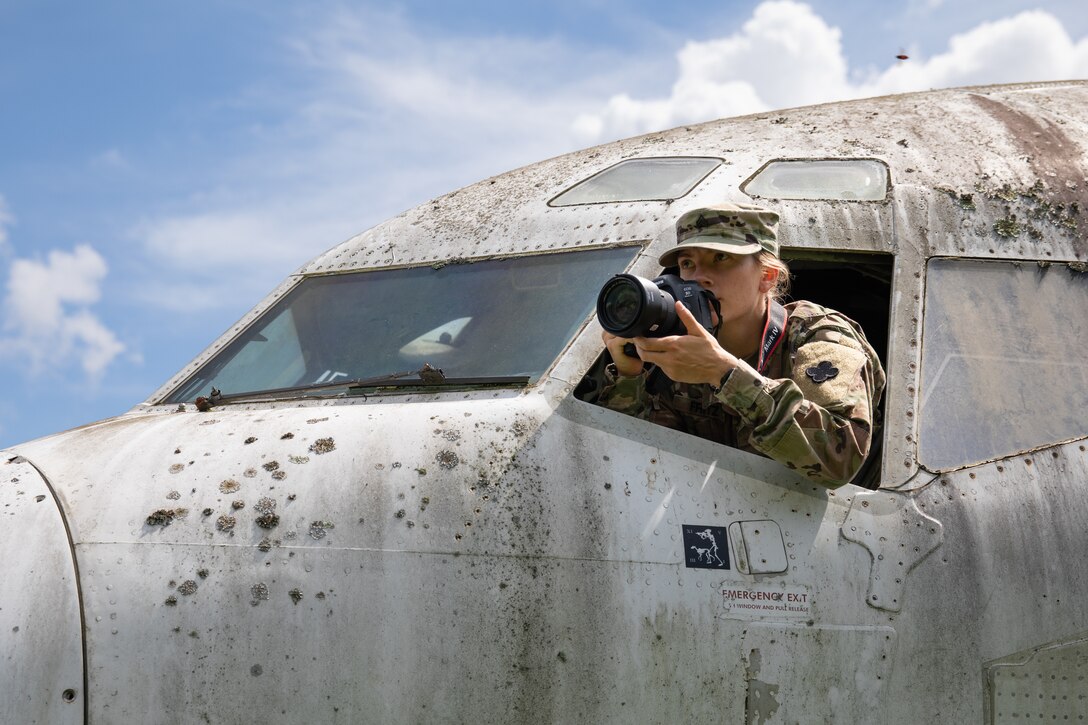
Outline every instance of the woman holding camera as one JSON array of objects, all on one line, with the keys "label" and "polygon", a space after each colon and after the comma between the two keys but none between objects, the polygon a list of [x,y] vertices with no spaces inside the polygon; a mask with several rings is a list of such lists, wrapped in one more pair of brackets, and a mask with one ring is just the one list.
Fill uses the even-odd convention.
[{"label": "woman holding camera", "polygon": [[[696,282],[719,302],[716,335],[702,326],[682,303],[676,301],[676,310],[688,335],[622,338],[605,331],[602,337],[613,361],[608,367],[596,404],[771,458],[832,489],[848,482],[858,473],[870,447],[875,411],[886,379],[878,358],[858,324],[838,312],[804,301],[780,304],[788,282],[788,268],[779,258],[775,212],[748,204],[725,203],[685,213],[677,222],[677,245],[658,260],[665,268],[678,267],[681,279]],[[623,350],[631,342],[639,357],[630,357]]]}]

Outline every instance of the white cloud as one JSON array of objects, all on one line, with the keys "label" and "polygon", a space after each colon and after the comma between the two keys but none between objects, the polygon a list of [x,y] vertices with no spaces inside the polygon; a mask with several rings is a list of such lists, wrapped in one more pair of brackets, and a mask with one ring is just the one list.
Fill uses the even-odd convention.
[{"label": "white cloud", "polygon": [[[147,217],[130,231],[153,265],[145,281],[134,281],[137,296],[151,304],[177,310],[253,304],[287,273],[337,243],[428,198],[503,171],[571,149],[579,142],[569,123],[579,112],[592,109],[615,79],[616,62],[594,64],[610,70],[592,74],[573,67],[575,55],[555,42],[489,37],[448,37],[442,28],[424,29],[392,12],[344,10],[300,31],[288,42],[296,67],[285,76],[301,83],[253,91],[237,102],[270,106],[281,121],[262,125],[256,153],[234,156],[218,171],[215,186],[175,205],[171,212]],[[639,73],[639,66],[632,63],[626,73]]]},{"label": "white cloud", "polygon": [[1071,79],[1088,75],[1088,37],[1075,44],[1056,17],[1044,11],[1034,10],[1020,13],[1016,16],[982,24],[965,33],[953,36],[949,41],[948,50],[927,60],[916,59],[890,67],[871,83],[859,85],[854,95],[885,94],[957,86],[998,83]]},{"label": "white cloud", "polygon": [[[1075,43],[1054,16],[1038,9],[981,25],[950,39],[947,51],[924,61],[912,53],[910,59],[855,81],[842,51],[840,29],[829,26],[809,6],[792,0],[769,0],[761,4],[737,33],[715,40],[688,43],[678,54],[679,72],[669,97],[637,100],[624,93],[613,96],[603,108],[577,118],[571,127],[588,141],[612,139],[693,122],[782,108],[870,96],[966,85],[1067,79],[1088,75],[1088,38]],[[931,10],[941,3],[930,1],[925,5]]]},{"label": "white cloud", "polygon": [[16,259],[11,264],[4,303],[4,329],[8,334],[1,340],[4,357],[24,360],[30,364],[32,372],[39,373],[46,369],[57,370],[77,361],[89,378],[98,378],[125,347],[116,337],[89,309],[101,297],[101,285],[108,271],[105,260],[90,246],[80,244],[72,252],[50,251],[46,262],[28,259]]}]

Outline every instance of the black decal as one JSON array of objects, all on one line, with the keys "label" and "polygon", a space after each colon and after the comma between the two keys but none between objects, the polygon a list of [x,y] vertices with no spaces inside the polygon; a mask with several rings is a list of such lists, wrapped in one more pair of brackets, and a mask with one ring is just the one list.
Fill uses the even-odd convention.
[{"label": "black decal", "polygon": [[682,525],[684,554],[685,563],[688,568],[730,569],[726,533],[726,528],[714,526],[696,525]]},{"label": "black decal", "polygon": [[831,361],[821,361],[817,366],[806,368],[806,375],[810,377],[814,382],[818,384],[835,377],[839,374],[839,370],[833,366]]}]

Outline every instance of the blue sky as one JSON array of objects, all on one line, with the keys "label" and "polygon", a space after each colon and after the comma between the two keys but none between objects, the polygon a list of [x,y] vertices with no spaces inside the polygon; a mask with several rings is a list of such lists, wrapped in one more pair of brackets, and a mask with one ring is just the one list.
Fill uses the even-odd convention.
[{"label": "blue sky", "polygon": [[123,412],[140,402],[264,296],[280,279],[326,248],[429,198],[526,163],[616,138],[694,121],[851,97],[970,84],[1088,77],[1088,16],[1077,2],[955,2],[951,0],[708,2],[663,3],[578,0],[547,2],[263,2],[240,0],[187,4],[0,0],[0,377],[0,448]]}]

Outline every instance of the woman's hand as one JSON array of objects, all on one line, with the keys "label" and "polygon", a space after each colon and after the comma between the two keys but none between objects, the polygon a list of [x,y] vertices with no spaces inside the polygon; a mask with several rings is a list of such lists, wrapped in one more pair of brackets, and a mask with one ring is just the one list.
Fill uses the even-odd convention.
[{"label": "woman's hand", "polygon": [[[673,381],[684,383],[704,383],[717,386],[728,371],[736,367],[738,360],[723,348],[712,334],[700,325],[688,309],[681,302],[676,302],[676,311],[689,334],[657,338],[636,338],[632,340],[640,357],[643,361],[655,364]],[[609,348],[614,360],[617,354]],[[622,372],[617,362],[617,371]]]}]

